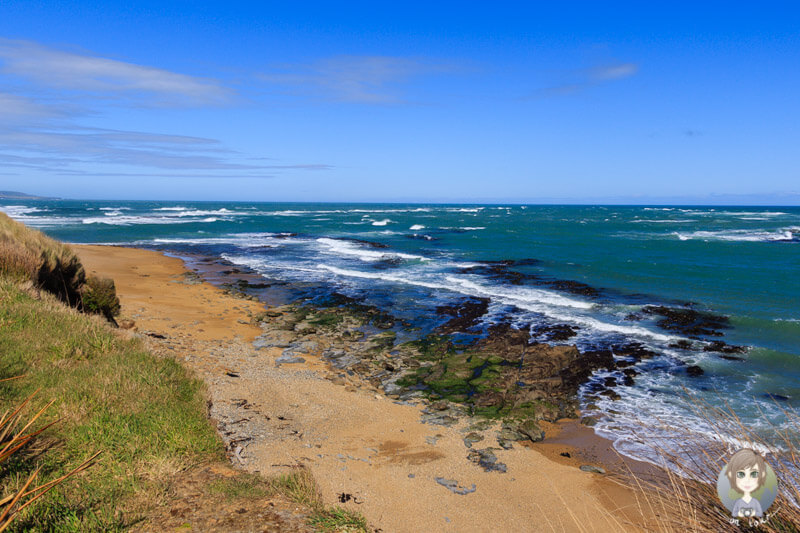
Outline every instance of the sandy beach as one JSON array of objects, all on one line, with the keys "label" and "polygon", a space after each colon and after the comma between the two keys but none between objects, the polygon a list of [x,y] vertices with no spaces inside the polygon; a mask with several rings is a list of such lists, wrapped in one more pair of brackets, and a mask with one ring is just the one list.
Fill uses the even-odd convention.
[{"label": "sandy beach", "polygon": [[[229,446],[232,462],[240,468],[270,476],[302,465],[310,469],[319,484],[325,502],[360,511],[375,529],[385,532],[456,531],[638,531],[642,522],[635,494],[608,476],[579,470],[593,456],[607,468],[613,451],[589,429],[569,420],[547,426],[544,442],[494,451],[499,462],[506,464],[507,472],[486,471],[467,458],[471,450],[465,445],[463,428],[425,424],[420,419],[421,406],[395,402],[355,376],[340,376],[318,355],[325,347],[322,339],[303,354],[303,362],[275,364],[282,351],[278,346],[256,350],[251,342],[263,332],[250,318],[264,311],[263,303],[234,297],[209,284],[191,279],[182,261],[148,250],[102,246],[75,246],[86,269],[114,278],[122,309],[121,321],[134,320],[132,331],[142,336],[155,353],[176,358],[207,383],[211,416]],[[496,428],[484,429],[487,442]]]}]

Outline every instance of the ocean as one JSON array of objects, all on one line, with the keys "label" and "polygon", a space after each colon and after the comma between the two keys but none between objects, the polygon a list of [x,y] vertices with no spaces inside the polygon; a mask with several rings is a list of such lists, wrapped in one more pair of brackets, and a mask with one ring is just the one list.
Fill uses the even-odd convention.
[{"label": "ocean", "polygon": [[[618,372],[597,372],[580,390],[581,405],[597,409],[596,433],[612,440],[619,451],[636,459],[655,460],[654,442],[690,433],[709,434],[710,427],[696,408],[698,401],[733,409],[745,425],[767,437],[786,428],[785,411],[800,407],[800,207],[713,207],[318,204],[38,200],[0,201],[1,211],[58,239],[74,243],[116,244],[156,249],[191,262],[208,256],[256,273],[275,283],[256,295],[273,304],[338,292],[380,307],[414,327],[398,332],[398,342],[433,330],[443,319],[434,310],[474,296],[491,300],[474,335],[501,321],[530,330],[533,340],[576,345],[582,350],[614,349],[634,342],[650,354],[634,363],[635,378],[625,384]],[[601,394],[611,379],[614,394]],[[734,439],[736,431],[718,437]]]}]

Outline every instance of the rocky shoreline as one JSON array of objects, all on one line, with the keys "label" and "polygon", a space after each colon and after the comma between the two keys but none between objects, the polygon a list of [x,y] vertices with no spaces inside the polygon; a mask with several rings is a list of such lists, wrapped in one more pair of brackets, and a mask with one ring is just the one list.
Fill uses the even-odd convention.
[{"label": "rocky shoreline", "polygon": [[[577,334],[575,326],[567,324],[533,324],[513,325],[504,321],[482,329],[479,325],[491,302],[486,298],[466,297],[456,304],[436,307],[439,324],[431,333],[415,332],[411,324],[335,291],[322,297],[304,296],[291,303],[274,306],[252,320],[263,332],[253,343],[254,349],[281,348],[281,356],[276,359],[277,365],[303,363],[310,354],[318,354],[331,365],[329,379],[340,384],[351,377],[367,383],[398,402],[424,403],[423,422],[436,425],[451,425],[466,419],[463,432],[485,438],[474,431],[499,421],[500,429],[495,432],[497,445],[508,450],[516,441],[539,442],[546,436],[541,421],[552,423],[565,418],[580,419],[583,424],[591,426],[599,415],[595,401],[600,398],[619,399],[618,387],[632,386],[638,374],[637,363],[659,355],[638,341],[622,341],[614,345],[580,350],[567,342]],[[742,361],[747,348],[728,344],[719,339],[729,325],[726,317],[695,310],[690,302],[678,307],[648,305],[625,319],[634,321],[655,317],[659,328],[693,339],[672,343],[671,348],[687,351],[700,349],[728,360]],[[203,258],[195,261],[200,279],[207,279],[238,298],[257,299],[253,294],[277,284],[215,258]],[[513,283],[533,282],[591,298],[598,298],[604,290],[569,280],[546,280],[516,271],[512,267],[527,266],[536,260],[487,262],[476,269]],[[699,365],[683,365],[690,378],[705,374]],[[604,378],[589,382],[595,371],[602,371]],[[577,393],[584,384],[583,410]],[[467,447],[471,446],[470,438],[464,437]]]}]

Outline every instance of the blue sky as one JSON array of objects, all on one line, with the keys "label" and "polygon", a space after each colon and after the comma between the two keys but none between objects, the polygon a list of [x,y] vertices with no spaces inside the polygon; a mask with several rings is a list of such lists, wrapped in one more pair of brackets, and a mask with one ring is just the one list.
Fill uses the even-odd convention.
[{"label": "blue sky", "polygon": [[0,3],[0,189],[79,198],[303,201],[598,202],[800,203],[800,8],[788,3],[664,3],[661,8],[632,3],[349,3],[38,1],[6,0]]}]

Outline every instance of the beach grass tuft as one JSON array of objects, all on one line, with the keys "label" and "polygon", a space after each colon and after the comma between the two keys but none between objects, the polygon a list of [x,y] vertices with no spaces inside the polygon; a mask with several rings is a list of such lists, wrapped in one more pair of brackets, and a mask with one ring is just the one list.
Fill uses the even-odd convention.
[{"label": "beach grass tuft", "polygon": [[333,507],[329,509],[317,511],[310,518],[309,523],[321,531],[343,533],[365,533],[369,531],[367,522],[363,516],[356,512],[338,507]]}]

